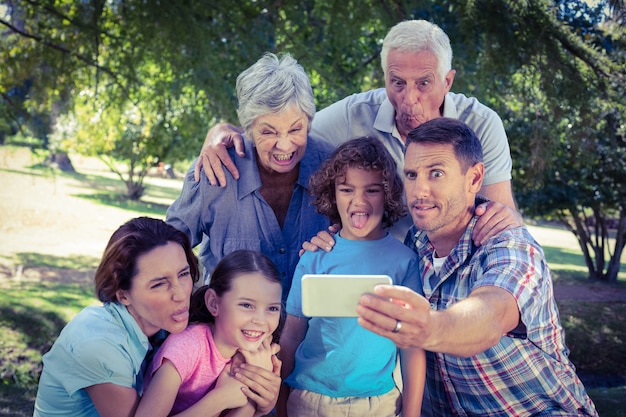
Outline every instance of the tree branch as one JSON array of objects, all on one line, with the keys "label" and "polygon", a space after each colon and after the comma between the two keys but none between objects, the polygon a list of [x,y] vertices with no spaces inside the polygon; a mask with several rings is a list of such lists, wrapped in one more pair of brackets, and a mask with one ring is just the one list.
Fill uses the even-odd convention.
[{"label": "tree branch", "polygon": [[0,19],[0,23],[8,28],[13,32],[27,39],[31,39],[44,45],[45,46],[61,52],[77,59],[85,63],[89,66],[93,67],[111,76],[117,86],[118,85],[129,99],[131,97],[130,92],[119,80],[119,75],[112,70],[99,64],[89,57],[76,53],[61,45],[49,41],[40,36],[35,35],[22,30],[13,25],[9,22],[1,18]]}]

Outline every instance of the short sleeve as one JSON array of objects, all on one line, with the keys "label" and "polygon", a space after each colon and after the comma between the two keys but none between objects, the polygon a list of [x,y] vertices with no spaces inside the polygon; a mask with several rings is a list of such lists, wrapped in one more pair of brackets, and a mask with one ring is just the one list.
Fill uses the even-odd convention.
[{"label": "short sleeve", "polygon": [[[399,285],[407,287],[421,295],[424,294],[423,290],[423,286],[420,272],[419,268],[419,264],[417,256],[412,256],[411,260],[408,263],[406,274],[399,284]],[[412,251],[411,254],[415,255]]]},{"label": "short sleeve", "polygon": [[63,373],[64,388],[71,395],[77,391],[96,384],[109,383],[125,387],[134,388],[140,369],[136,369],[131,358],[123,347],[104,338],[92,338],[67,346],[68,361],[64,363],[56,362],[64,368],[53,371]]},{"label": "short sleeve", "polygon": [[305,317],[302,311],[302,278],[304,274],[308,269],[309,260],[314,254],[310,252],[305,252],[300,259],[295,269],[289,293],[287,297],[286,306],[286,313],[298,317]]},{"label": "short sleeve", "polygon": [[149,372],[153,375],[163,362],[164,359],[171,361],[183,381],[187,380],[197,367],[200,359],[200,353],[203,347],[207,342],[207,337],[204,332],[205,326],[200,325],[196,326],[192,325],[180,333],[170,334],[156,353]]}]

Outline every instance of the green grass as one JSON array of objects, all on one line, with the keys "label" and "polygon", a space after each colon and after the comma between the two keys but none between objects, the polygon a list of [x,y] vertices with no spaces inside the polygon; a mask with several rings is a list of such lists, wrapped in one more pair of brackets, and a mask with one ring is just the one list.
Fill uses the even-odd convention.
[{"label": "green grass", "polygon": [[626,386],[620,386],[622,387],[608,388],[596,388],[588,389],[588,394],[593,400],[600,417],[626,417]]},{"label": "green grass", "polygon": [[41,367],[41,355],[49,349],[63,327],[75,314],[83,308],[96,302],[91,286],[80,284],[64,284],[49,282],[17,282],[3,283],[0,289],[0,383],[27,387],[36,385]]},{"label": "green grass", "polygon": [[[0,416],[31,417],[37,381],[41,368],[41,357],[49,348],[67,321],[83,308],[96,302],[93,292],[92,273],[98,262],[98,258],[87,256],[58,257],[33,253],[19,253],[12,263],[27,268],[36,268],[54,277],[82,271],[82,278],[66,283],[56,281],[0,280]],[[572,360],[581,374],[592,375],[596,374],[626,376],[626,303],[596,303],[560,301],[559,308]],[[85,192],[77,195],[99,205],[114,206],[141,215],[163,216],[166,209],[162,201],[171,201],[179,194],[175,188],[149,186],[146,197],[143,202],[132,202],[118,196],[125,191],[119,180],[107,176],[74,174],[83,182]],[[553,273],[554,281],[560,283],[588,283],[586,269],[581,253],[574,250],[552,247],[543,247]],[[602,417],[626,417],[626,386],[611,388],[592,388],[588,391]],[[626,287],[626,265],[622,265],[617,287]]]},{"label": "green grass", "polygon": [[626,375],[626,322],[626,303],[616,302],[609,302],[601,303],[573,301],[558,301],[561,323],[566,333],[566,343],[572,352],[571,359],[576,364],[579,371],[592,372],[603,374],[611,374]]}]

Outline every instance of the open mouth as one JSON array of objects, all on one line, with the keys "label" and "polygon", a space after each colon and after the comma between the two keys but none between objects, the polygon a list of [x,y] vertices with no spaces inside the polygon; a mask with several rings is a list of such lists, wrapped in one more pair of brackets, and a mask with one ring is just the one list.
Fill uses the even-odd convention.
[{"label": "open mouth", "polygon": [[261,331],[245,330],[241,330],[242,334],[248,339],[257,340],[262,337],[265,333],[266,332]]},{"label": "open mouth", "polygon": [[273,154],[273,157],[275,161],[282,164],[291,162],[295,156],[295,152],[291,152],[293,153],[285,154]]},{"label": "open mouth", "polygon": [[366,224],[369,218],[369,214],[361,212],[357,213],[353,213],[350,215],[351,225],[351,226],[357,229],[362,229]]},{"label": "open mouth", "polygon": [[174,321],[179,322],[187,321],[189,317],[189,309],[190,308],[186,307],[185,308],[178,310],[171,316]]}]

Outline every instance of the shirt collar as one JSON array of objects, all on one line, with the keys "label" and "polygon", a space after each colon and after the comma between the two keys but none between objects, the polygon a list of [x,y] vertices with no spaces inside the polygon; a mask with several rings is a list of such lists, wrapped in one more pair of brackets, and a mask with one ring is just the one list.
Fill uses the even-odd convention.
[{"label": "shirt collar", "polygon": [[144,333],[135,319],[130,313],[125,305],[117,302],[111,302],[104,305],[108,312],[120,322],[129,334],[129,340],[131,349],[143,360],[144,357],[150,346],[148,338]]},{"label": "shirt collar", "polygon": [[443,117],[458,119],[459,117],[456,107],[449,93],[448,92],[444,98],[443,109]]},{"label": "shirt collar", "polygon": [[[245,157],[236,156],[233,149],[229,150],[231,157],[235,163],[240,173],[240,178],[237,182],[238,186],[238,199],[241,199],[254,192],[260,189],[262,185],[255,156],[254,146],[251,141],[244,138]],[[317,141],[308,136],[307,145],[299,167],[299,176],[296,184],[307,189],[309,179],[319,166],[319,157],[316,155],[321,151]]]},{"label": "shirt collar", "polygon": [[376,130],[387,133],[392,134],[395,128],[397,130],[395,124],[395,111],[390,101],[386,95],[378,111],[373,125]]}]

